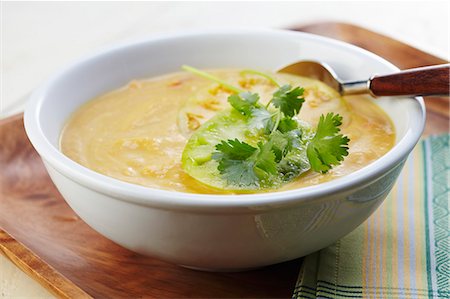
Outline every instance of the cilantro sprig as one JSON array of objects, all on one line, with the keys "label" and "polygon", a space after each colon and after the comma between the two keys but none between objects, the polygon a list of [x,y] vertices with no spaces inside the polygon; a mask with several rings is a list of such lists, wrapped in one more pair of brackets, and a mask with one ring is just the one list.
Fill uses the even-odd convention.
[{"label": "cilantro sprig", "polygon": [[244,115],[249,116],[253,115],[252,114],[252,110],[258,107],[257,103],[259,99],[259,95],[255,93],[247,92],[240,92],[242,93],[230,95],[228,98],[228,102],[229,102],[231,106]]},{"label": "cilantro sprig", "polygon": [[348,155],[348,146],[349,138],[341,134],[338,134],[340,131],[339,127],[342,123],[342,117],[337,114],[329,113],[325,116],[321,115],[314,137],[310,141],[307,147],[307,155],[311,165],[311,168],[315,171],[324,173],[331,169],[333,166],[338,165],[343,161],[344,157]]},{"label": "cilantro sprig", "polygon": [[214,146],[214,150],[211,156],[213,160],[217,162],[217,170],[230,188],[246,189],[273,188],[293,179],[309,169],[322,173],[329,171],[332,167],[339,165],[348,154],[348,147],[349,139],[340,133],[340,127],[343,118],[338,114],[330,113],[321,116],[315,131],[297,120],[296,116],[300,111],[305,100],[303,96],[305,90],[298,86],[294,87],[288,84],[280,85],[275,79],[268,75],[257,71],[249,70],[242,71],[241,75],[249,74],[262,76],[271,82],[277,88],[265,106],[261,104],[259,94],[243,90],[207,73],[188,66],[183,66],[183,69],[211,80],[225,87],[233,92],[227,99],[232,108],[243,116],[248,126],[248,131],[244,135],[253,137],[246,140],[232,139],[222,140]]},{"label": "cilantro sprig", "polygon": [[256,184],[259,180],[255,172],[256,157],[255,156],[256,148],[244,142],[235,139],[235,140],[222,141],[218,144],[216,146],[217,151],[213,153],[212,158],[218,161],[218,169],[229,184],[240,186],[248,186]]},{"label": "cilantro sprig", "polygon": [[299,113],[302,106],[305,100],[302,96],[304,92],[304,89],[299,87],[292,88],[292,86],[288,84],[280,87],[273,95],[271,102],[275,107],[279,108],[282,113],[288,117],[291,118]]},{"label": "cilantro sprig", "polygon": [[218,169],[229,184],[241,187],[267,187],[274,183],[277,178],[278,169],[277,168],[277,157],[274,145],[272,141],[266,142],[258,142],[257,147],[254,147],[237,139],[223,141],[215,146],[217,151],[213,153],[212,158],[218,161]]}]

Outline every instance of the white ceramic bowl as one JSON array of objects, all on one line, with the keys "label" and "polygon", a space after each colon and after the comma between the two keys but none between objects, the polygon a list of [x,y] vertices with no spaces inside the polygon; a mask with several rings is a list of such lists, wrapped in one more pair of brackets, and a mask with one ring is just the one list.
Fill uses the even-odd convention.
[{"label": "white ceramic bowl", "polygon": [[143,41],[110,48],[76,62],[59,73],[33,94],[25,112],[25,128],[32,143],[41,156],[54,183],[73,210],[91,227],[113,241],[131,250],[189,267],[213,270],[234,270],[252,268],[290,260],[307,254],[331,244],[357,227],[379,206],[391,189],[408,155],[419,139],[424,127],[425,110],[422,98],[386,99],[375,100],[390,116],[396,125],[397,139],[394,148],[372,164],[347,176],[323,184],[290,191],[248,195],[207,195],[173,192],[148,188],[120,181],[92,171],[78,164],[62,154],[59,149],[59,137],[66,120],[81,105],[94,97],[124,85],[132,79],[149,77],[179,71],[182,63],[202,68],[216,68],[235,67],[239,68],[276,69],[289,63],[304,59],[319,60],[330,64],[343,79],[365,79],[376,73],[380,74],[399,70],[394,66],[376,55],[348,44],[310,34],[275,30],[235,30],[231,31],[199,32],[154,37]]}]

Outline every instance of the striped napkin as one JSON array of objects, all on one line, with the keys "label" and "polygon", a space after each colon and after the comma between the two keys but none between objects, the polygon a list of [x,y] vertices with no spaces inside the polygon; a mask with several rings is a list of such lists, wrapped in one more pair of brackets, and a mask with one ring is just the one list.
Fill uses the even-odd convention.
[{"label": "striped napkin", "polygon": [[422,140],[410,155],[396,184],[387,199],[370,218],[354,231],[333,245],[305,257],[300,272],[293,298],[450,298],[450,165],[449,135],[448,134]]}]

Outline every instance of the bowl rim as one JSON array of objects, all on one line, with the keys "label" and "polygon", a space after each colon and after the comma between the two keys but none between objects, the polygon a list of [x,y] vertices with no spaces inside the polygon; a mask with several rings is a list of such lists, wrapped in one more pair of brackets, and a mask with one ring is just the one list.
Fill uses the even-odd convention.
[{"label": "bowl rim", "polygon": [[[100,57],[108,53],[125,50],[142,44],[174,39],[223,34],[234,35],[262,34],[267,35],[282,35],[325,43],[335,47],[346,48],[362,55],[369,56],[394,71],[400,70],[391,63],[371,52],[341,41],[309,33],[278,29],[222,29],[220,30],[194,30],[175,33],[154,35],[147,38],[119,44],[96,51],[77,60],[58,72],[44,83],[40,88],[33,92],[25,108],[24,119],[25,130],[31,142],[44,161],[62,175],[94,191],[111,196],[117,199],[145,206],[172,209],[190,209],[259,208],[266,206],[283,206],[301,202],[308,202],[312,200],[340,192],[344,192],[351,188],[365,185],[383,174],[405,159],[419,140],[425,126],[425,106],[422,97],[416,97],[420,108],[420,116],[415,122],[411,121],[406,133],[387,153],[370,164],[348,175],[320,184],[291,190],[249,194],[198,194],[152,188],[122,181],[96,172],[75,162],[66,156],[47,139],[41,127],[39,116],[47,91],[51,89],[57,79],[82,64]],[[411,125],[415,126],[413,131]]]}]

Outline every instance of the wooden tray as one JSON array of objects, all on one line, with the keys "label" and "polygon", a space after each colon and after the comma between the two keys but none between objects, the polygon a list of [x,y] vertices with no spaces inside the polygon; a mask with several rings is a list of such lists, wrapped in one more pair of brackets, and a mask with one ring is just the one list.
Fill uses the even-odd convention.
[{"label": "wooden tray", "polygon": [[[301,260],[296,260],[255,271],[240,273],[206,273],[186,269],[151,258],[141,256],[125,249],[109,241],[92,230],[72,212],[49,179],[40,159],[25,135],[21,114],[0,121],[0,252],[58,297],[72,298],[97,297],[215,297],[290,298]],[[333,37],[355,44],[383,56],[401,68],[406,68],[447,62],[389,38],[352,25],[336,23],[321,23],[294,29]],[[428,98],[427,103],[427,121],[426,134],[448,132],[449,108],[449,98]]]}]

